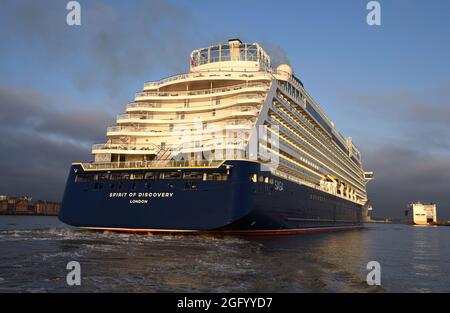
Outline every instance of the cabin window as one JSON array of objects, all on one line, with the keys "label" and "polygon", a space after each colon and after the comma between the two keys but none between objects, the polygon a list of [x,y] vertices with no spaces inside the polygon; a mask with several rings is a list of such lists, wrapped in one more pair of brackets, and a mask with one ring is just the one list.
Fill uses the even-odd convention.
[{"label": "cabin window", "polygon": [[146,182],[144,186],[146,189],[150,189],[151,187],[151,183],[150,182]]},{"label": "cabin window", "polygon": [[182,177],[182,173],[180,172],[164,172],[166,173],[162,173],[165,174],[160,178],[163,179],[181,179]]},{"label": "cabin window", "polygon": [[264,177],[262,176],[258,176],[258,182],[262,182],[261,183],[264,181]]},{"label": "cabin window", "polygon": [[183,173],[183,179],[190,179],[188,180],[197,179],[202,179],[203,177],[202,173],[198,172],[187,172]]},{"label": "cabin window", "polygon": [[94,175],[94,180],[108,180],[110,175],[106,173],[101,173],[103,174],[98,174]]},{"label": "cabin window", "polygon": [[111,180],[128,180],[130,178],[130,174],[126,173],[112,173],[110,177]]},{"label": "cabin window", "polygon": [[250,181],[256,183],[257,181],[257,174],[251,173],[253,174],[249,174],[249,177]]},{"label": "cabin window", "polygon": [[226,173],[207,173],[206,176],[206,180],[221,181],[225,181],[227,180],[227,176]]},{"label": "cabin window", "polygon": [[149,180],[156,180],[158,177],[158,173],[150,172],[146,172],[144,176],[144,179]]},{"label": "cabin window", "polygon": [[133,180],[142,180],[144,175],[141,173],[134,173],[130,175],[130,179]]},{"label": "cabin window", "polygon": [[75,182],[89,182],[93,180],[93,179],[92,175],[88,174],[77,174],[75,178]]}]

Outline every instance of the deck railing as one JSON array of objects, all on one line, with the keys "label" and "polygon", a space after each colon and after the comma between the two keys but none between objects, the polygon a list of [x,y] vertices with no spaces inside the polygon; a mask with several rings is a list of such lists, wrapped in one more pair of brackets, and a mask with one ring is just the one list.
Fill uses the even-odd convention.
[{"label": "deck railing", "polygon": [[[216,69],[213,73],[208,73],[207,71],[203,72],[190,73],[186,74],[181,74],[173,76],[168,77],[157,81],[153,81],[145,82],[144,86],[144,90],[145,88],[154,87],[173,81],[185,79],[200,78],[206,77],[207,78],[212,78],[227,74],[230,74],[228,73],[218,73]],[[249,72],[235,71],[241,73],[238,77],[247,78],[251,78],[255,77],[255,73]],[[268,70],[267,70],[266,71],[269,76],[272,71]],[[226,72],[232,72],[234,71],[230,70]]]},{"label": "deck railing", "polygon": [[92,146],[92,150],[144,150],[157,151],[161,148],[158,145],[154,144],[147,144],[149,143],[143,144],[113,144],[107,143],[105,144],[95,144]]},{"label": "deck railing", "polygon": [[261,87],[265,88],[269,88],[270,83],[246,83],[242,84],[239,84],[231,86],[217,88],[186,91],[159,92],[157,91],[147,91],[139,92],[135,94],[136,97],[155,96],[184,96],[201,95],[218,93],[232,91],[241,90],[247,88]]},{"label": "deck railing", "polygon": [[245,103],[259,103],[263,101],[264,97],[259,95],[257,93],[253,94],[249,94],[230,97],[225,98],[220,100],[220,104],[212,104],[211,100],[207,100],[190,104],[189,106],[185,106],[182,102],[177,106],[173,106],[176,104],[170,103],[170,106],[164,105],[163,107],[161,103],[143,102],[132,102],[127,104],[126,107],[127,109],[134,108],[169,109],[186,111],[190,111],[210,109],[211,110],[224,105],[228,106],[229,105]]},{"label": "deck railing", "polygon": [[[81,163],[84,169],[110,169],[136,168],[140,168],[144,169],[146,168],[161,167],[161,160],[157,160],[155,161],[145,161],[123,162],[99,162]],[[164,160],[164,167],[182,168],[185,167],[218,167],[224,161],[220,160],[183,160],[179,161],[173,160]]]}]

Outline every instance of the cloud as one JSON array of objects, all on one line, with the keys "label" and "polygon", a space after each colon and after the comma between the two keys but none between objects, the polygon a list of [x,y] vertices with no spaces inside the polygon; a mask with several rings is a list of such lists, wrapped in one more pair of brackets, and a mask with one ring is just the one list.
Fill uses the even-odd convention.
[{"label": "cloud", "polygon": [[386,91],[362,91],[348,90],[340,92],[339,97],[350,105],[352,110],[356,110],[369,116],[382,116],[386,119],[395,120],[408,125],[412,123],[424,122],[428,125],[436,125],[444,123],[447,124],[450,120],[450,82],[444,82],[428,88],[416,89],[390,90]]},{"label": "cloud", "polygon": [[28,56],[33,55],[41,64],[45,64],[54,69],[63,69],[78,88],[83,91],[99,88],[104,88],[109,92],[117,95],[120,91],[120,86],[129,79],[141,78],[158,69],[180,70],[188,68],[187,56],[192,45],[192,41],[198,37],[200,33],[190,12],[180,6],[164,0],[122,2],[102,1],[81,1],[81,26],[67,26],[66,21],[67,10],[65,6],[68,2],[59,0],[35,1],[14,0],[3,2],[0,17],[1,28],[0,39],[12,47],[0,51],[6,53],[14,47],[28,52]]},{"label": "cloud", "polygon": [[[141,84],[153,73],[160,71],[181,72],[188,68],[188,54],[202,34],[190,11],[169,1],[158,0],[114,1],[81,1],[81,26],[67,26],[66,21],[66,1],[56,0],[37,1],[21,0],[3,0],[0,12],[0,72],[9,85],[0,85],[0,144],[4,152],[0,157],[0,193],[13,194],[29,194],[40,198],[57,200],[61,198],[66,176],[71,162],[89,160],[91,144],[105,142],[106,127],[115,123],[110,111],[125,110],[121,99],[129,99],[132,91],[123,87],[137,82]],[[109,103],[120,103],[120,107],[113,108]],[[96,103],[86,103],[86,99],[96,99]]]},{"label": "cloud", "polygon": [[63,111],[58,108],[60,101],[40,92],[28,89],[21,89],[5,86],[0,86],[0,144],[2,148],[0,156],[0,193],[9,195],[18,194],[27,194],[50,200],[60,200],[64,186],[67,173],[72,161],[90,160],[90,149],[95,140],[100,142],[105,141],[105,128],[113,122],[113,118],[109,113],[101,111],[87,111],[69,110]]},{"label": "cloud", "polygon": [[417,89],[409,89],[372,92],[350,91],[342,92],[339,96],[346,104],[345,111],[354,118],[366,121],[365,135],[357,139],[363,154],[365,168],[375,170],[375,179],[368,184],[369,196],[376,210],[374,214],[378,216],[400,216],[408,203],[413,201],[436,202],[440,213],[440,218],[450,219],[450,146],[450,82],[443,82],[427,88]]},{"label": "cloud", "polygon": [[368,192],[375,209],[374,216],[381,216],[400,217],[406,208],[407,204],[415,201],[430,202],[438,203],[438,209],[440,214],[439,218],[450,219],[450,170],[450,158],[440,155],[432,155],[418,151],[412,146],[396,142],[379,145],[366,151],[365,156],[366,163],[375,173],[375,179],[368,184]]},{"label": "cloud", "polygon": [[54,98],[34,90],[4,86],[0,86],[0,103],[1,107],[0,124],[0,129],[14,131],[27,131],[42,135],[55,136],[65,140],[70,140],[83,143],[90,142],[95,139],[99,140],[104,137],[106,124],[113,124],[113,117],[107,112],[95,110],[86,111],[62,106],[60,99]]}]

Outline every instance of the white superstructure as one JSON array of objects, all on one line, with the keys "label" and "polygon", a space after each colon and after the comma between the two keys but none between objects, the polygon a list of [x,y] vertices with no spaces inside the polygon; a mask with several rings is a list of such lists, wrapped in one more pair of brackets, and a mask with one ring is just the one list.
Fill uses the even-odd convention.
[{"label": "white superstructure", "polygon": [[418,203],[413,203],[408,206],[407,216],[408,215],[413,224],[420,225],[426,225],[436,223],[437,219],[436,204],[431,203],[429,204],[423,204],[420,202],[416,202]]},{"label": "white superstructure", "polygon": [[[223,159],[249,159],[263,161],[266,153],[277,157],[277,167],[272,169],[274,174],[299,183],[308,185],[361,204],[367,203],[366,182],[372,178],[373,173],[362,171],[361,154],[350,138],[343,138],[334,125],[308,93],[289,65],[283,64],[272,70],[269,55],[256,43],[242,43],[238,38],[225,43],[193,51],[190,56],[190,72],[158,81],[145,83],[143,91],[137,93],[133,102],[126,105],[126,113],[117,116],[117,125],[107,128],[107,143],[94,145],[92,151],[96,159],[91,167],[117,163],[122,167],[158,165],[173,165],[182,160],[204,164]],[[255,127],[264,130],[264,136],[257,136],[254,131]]]}]

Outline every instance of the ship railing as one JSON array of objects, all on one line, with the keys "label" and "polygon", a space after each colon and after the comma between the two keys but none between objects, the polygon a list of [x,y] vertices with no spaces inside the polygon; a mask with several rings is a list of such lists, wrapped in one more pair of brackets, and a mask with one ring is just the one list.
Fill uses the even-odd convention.
[{"label": "ship railing", "polygon": [[217,93],[233,91],[240,90],[247,88],[260,87],[268,88],[271,83],[244,83],[226,87],[215,88],[198,90],[186,91],[161,92],[155,91],[147,91],[139,92],[135,94],[136,97],[155,96],[181,96],[200,95]]},{"label": "ship railing", "polygon": [[222,62],[229,61],[246,61],[255,62],[259,61],[259,57],[256,55],[252,55],[246,54],[248,55],[241,55],[234,57],[229,56],[231,55],[225,56],[224,55],[220,57],[219,56],[215,57],[210,57],[208,61],[208,59],[201,59],[198,63],[198,65],[202,65],[212,63]]},{"label": "ship railing", "polygon": [[[155,87],[173,81],[192,78],[207,77],[216,77],[221,75],[217,73],[217,68],[211,71],[207,70],[200,72],[184,74],[180,74],[172,76],[156,81],[150,81],[144,83],[144,88]],[[241,77],[251,78],[256,76],[251,72],[242,72],[242,70],[238,70],[234,71],[228,68],[226,72],[239,72]],[[273,74],[273,69],[264,67],[263,69],[269,74]]]},{"label": "ship railing", "polygon": [[161,133],[165,131],[168,131],[168,127],[167,130],[158,130],[154,128],[147,127],[129,126],[111,126],[107,128],[107,133],[110,132],[127,131],[146,132]]},{"label": "ship railing", "polygon": [[240,110],[235,110],[231,112],[231,115],[234,116],[249,116],[247,115],[257,116],[258,114],[258,110],[250,109],[242,109]]},{"label": "ship railing", "polygon": [[[155,161],[140,161],[118,162],[98,162],[82,163],[83,169],[123,169],[136,168],[143,169],[148,168],[161,167],[161,162],[157,160]],[[185,167],[218,167],[224,160],[179,160],[181,161],[173,160],[169,160],[164,162],[164,167],[182,168]]]},{"label": "ship railing", "polygon": [[[167,121],[182,121],[185,123],[190,123],[195,122],[195,118],[181,118],[181,116],[175,116],[163,118],[156,118],[152,115],[140,114],[121,114],[117,116],[117,121],[127,120],[131,119],[144,120]],[[227,119],[233,116],[246,116],[250,115],[254,116],[258,115],[259,111],[252,108],[247,108],[243,109],[239,108],[230,112],[225,112],[211,116],[204,117],[205,121],[216,119]]]},{"label": "ship railing", "polygon": [[105,143],[107,144],[95,144],[92,146],[92,150],[131,150],[158,151],[159,147],[158,145],[150,143],[140,144],[121,144],[119,143],[115,144],[109,143]]},{"label": "ship railing", "polygon": [[[120,121],[133,119],[137,120],[166,121],[170,122],[171,121],[183,121],[183,123],[193,123],[197,120],[194,118],[185,118],[179,115],[166,117],[164,118],[159,117],[155,118],[152,114],[121,114],[117,116],[117,121]],[[260,112],[252,107],[238,108],[229,112],[222,112],[218,113],[214,116],[205,116],[203,117],[205,121],[223,119],[228,119],[233,116],[247,116],[249,115],[256,116]]]},{"label": "ship railing", "polygon": [[244,138],[233,138],[223,137],[221,138],[214,138],[202,140],[193,143],[191,142],[185,142],[175,146],[179,150],[177,151],[184,150],[188,150],[198,148],[219,148],[225,146],[234,146],[245,147],[248,143],[248,139]]},{"label": "ship railing", "polygon": [[[160,134],[172,132],[168,126],[164,129],[157,129],[150,127],[126,126],[111,126],[107,128],[107,133],[113,132],[128,131],[140,133],[142,132],[155,133]],[[240,126],[244,129],[250,129],[254,124],[254,119],[247,119],[245,120],[231,120],[225,123],[225,127],[228,126]],[[207,133],[217,131],[213,129],[212,130],[199,128],[194,128],[184,129],[177,130],[179,129],[172,130],[179,132],[179,131],[195,133]]]},{"label": "ship railing", "polygon": [[[265,98],[261,96],[255,93],[255,94],[240,95],[232,97],[228,97],[224,99],[222,99],[220,104],[237,103],[256,102],[261,103]],[[205,109],[209,108],[214,109],[214,105],[211,105],[211,100],[206,101],[196,102],[196,105],[190,105],[189,107],[185,107],[184,104],[177,106],[168,106],[163,108],[170,109],[187,109],[185,110],[194,109],[192,110],[199,109]],[[162,108],[161,103],[137,102],[131,102],[126,105],[126,109],[133,108]]]},{"label": "ship railing", "polygon": [[194,76],[191,74],[181,74],[173,76],[172,76],[162,79],[158,81],[153,81],[145,82],[144,84],[144,88],[149,87],[156,86],[167,83],[168,82],[176,80],[184,79]]},{"label": "ship railing", "polygon": [[117,115],[117,120],[130,119],[130,118],[139,119],[151,119],[153,118],[152,114],[135,114],[123,113],[125,114],[121,114]]},{"label": "ship railing", "polygon": [[141,107],[154,108],[161,108],[161,104],[159,103],[154,103],[142,102],[144,103],[136,102],[131,102],[126,105],[127,110],[129,108]]}]

